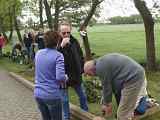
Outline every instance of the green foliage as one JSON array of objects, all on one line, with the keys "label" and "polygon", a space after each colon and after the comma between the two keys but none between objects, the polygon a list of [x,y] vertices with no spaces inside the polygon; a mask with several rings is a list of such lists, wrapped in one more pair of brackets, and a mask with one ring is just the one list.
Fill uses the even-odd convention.
[{"label": "green foliage", "polygon": [[[61,19],[69,19],[71,22],[72,20],[73,26],[78,27],[79,27],[82,22],[87,16],[89,11],[92,4],[92,0],[64,0],[66,1],[61,1],[61,3],[62,9],[65,9],[61,11],[60,18]],[[94,18],[92,18],[90,22],[91,24],[95,23],[96,19]],[[98,16],[100,12],[99,13],[99,9],[97,9],[96,13],[95,11],[95,16]]]},{"label": "green foliage", "polygon": [[113,24],[134,24],[143,23],[143,21],[140,15],[132,15],[128,17],[120,17],[122,16],[113,17],[109,19],[112,25]]},{"label": "green foliage", "polygon": [[1,21],[0,19],[1,24],[0,26],[3,26],[4,30],[3,28],[4,31],[8,31],[11,26],[11,19],[13,19],[13,12],[15,11],[16,16],[19,16],[21,13],[22,7],[21,7],[22,5],[20,0],[0,0],[0,17]]},{"label": "green foliage", "polygon": [[86,90],[87,98],[88,102],[93,103],[100,103],[101,95],[101,91],[102,87],[101,89],[101,84],[99,80],[95,78],[92,78],[92,80],[88,80],[84,82],[85,90]]},{"label": "green foliage", "polygon": [[[67,19],[68,20],[72,22],[73,24],[73,26],[79,27],[81,23],[86,17],[87,16],[93,1],[95,0],[59,0],[59,4],[60,8],[59,13],[59,20]],[[24,9],[28,9],[29,8],[32,13],[37,17],[39,17],[39,8],[38,4],[39,5],[37,0],[24,0],[23,3],[23,7]],[[52,18],[54,22],[55,17],[54,19],[55,12],[54,14],[55,10],[55,1],[53,0],[48,0],[48,3],[51,9],[52,14],[51,12],[53,18]],[[98,6],[93,18],[91,19],[90,24],[91,25],[95,24],[96,20],[95,17],[98,17],[100,12],[99,6]],[[32,22],[30,19],[28,22]],[[99,1],[101,0],[97,0],[95,1]],[[44,6],[43,4],[43,8],[44,10]]]}]

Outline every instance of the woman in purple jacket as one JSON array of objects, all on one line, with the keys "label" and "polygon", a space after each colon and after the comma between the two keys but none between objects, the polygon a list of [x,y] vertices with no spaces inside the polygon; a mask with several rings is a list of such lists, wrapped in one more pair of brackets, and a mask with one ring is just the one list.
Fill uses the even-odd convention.
[{"label": "woman in purple jacket", "polygon": [[63,55],[59,52],[56,49],[57,44],[61,39],[60,35],[56,32],[52,31],[47,31],[44,36],[44,40],[46,48],[38,51],[36,54],[35,59],[35,84],[34,95],[36,100],[43,119],[44,120],[62,120],[62,106],[61,99],[60,86],[65,80],[64,60]]}]

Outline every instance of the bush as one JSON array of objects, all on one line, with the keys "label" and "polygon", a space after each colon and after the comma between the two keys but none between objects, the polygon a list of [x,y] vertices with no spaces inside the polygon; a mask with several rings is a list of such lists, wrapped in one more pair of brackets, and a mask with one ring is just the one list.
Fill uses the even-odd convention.
[{"label": "bush", "polygon": [[101,98],[101,85],[99,80],[95,79],[93,80],[89,80],[85,81],[84,85],[86,90],[87,98],[88,102],[91,103],[96,103],[100,102]]}]

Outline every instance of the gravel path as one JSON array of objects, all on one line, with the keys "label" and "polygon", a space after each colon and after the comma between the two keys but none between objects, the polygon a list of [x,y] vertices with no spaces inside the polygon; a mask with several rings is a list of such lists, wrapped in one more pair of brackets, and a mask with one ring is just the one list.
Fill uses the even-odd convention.
[{"label": "gravel path", "polygon": [[1,69],[0,70],[0,120],[40,120],[40,115],[37,108],[36,104],[33,97],[33,92],[27,88],[23,86],[23,85],[12,78],[11,78],[7,72]]}]

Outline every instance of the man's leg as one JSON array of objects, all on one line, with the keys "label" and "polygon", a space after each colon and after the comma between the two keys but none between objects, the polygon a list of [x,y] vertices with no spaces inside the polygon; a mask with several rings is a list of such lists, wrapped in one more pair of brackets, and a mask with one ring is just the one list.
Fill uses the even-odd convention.
[{"label": "man's leg", "polygon": [[62,104],[63,112],[64,120],[69,120],[70,118],[70,111],[69,100],[68,93],[68,89],[61,89],[62,99]]},{"label": "man's leg", "polygon": [[74,88],[79,98],[81,110],[82,108],[84,111],[88,111],[87,98],[85,92],[85,90],[83,84],[81,84],[74,87]]},{"label": "man's leg", "polygon": [[143,83],[142,87],[138,96],[137,102],[136,105],[137,107],[139,103],[141,99],[142,98],[148,96],[147,89],[147,81],[145,77],[145,81]]},{"label": "man's leg", "polygon": [[141,90],[144,80],[141,80],[137,81],[137,82],[125,85],[124,86],[124,87],[121,92],[121,98],[120,103],[118,107],[117,114],[117,120],[132,120],[132,119],[134,115],[134,111],[136,106],[136,101],[137,103],[138,96]]}]

